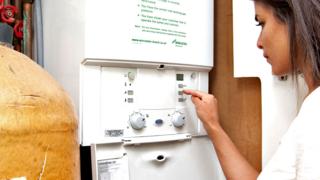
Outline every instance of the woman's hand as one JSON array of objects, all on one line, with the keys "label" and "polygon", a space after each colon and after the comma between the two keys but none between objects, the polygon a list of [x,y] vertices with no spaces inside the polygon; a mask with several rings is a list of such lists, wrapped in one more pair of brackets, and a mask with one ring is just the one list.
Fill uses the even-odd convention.
[{"label": "woman's hand", "polygon": [[218,109],[217,100],[213,95],[198,91],[190,90],[184,90],[184,94],[190,95],[195,106],[198,117],[199,117],[208,133],[208,137],[211,139],[220,162],[220,164],[227,179],[257,179],[258,173],[248,162],[242,155],[238,150],[229,137],[222,128],[219,123]]},{"label": "woman's hand", "polygon": [[183,92],[188,95],[191,95],[192,102],[194,103],[198,117],[203,122],[204,126],[208,132],[208,133],[212,130],[220,126],[219,123],[218,109],[218,105],[217,100],[213,95],[198,91],[192,90],[184,90]]}]

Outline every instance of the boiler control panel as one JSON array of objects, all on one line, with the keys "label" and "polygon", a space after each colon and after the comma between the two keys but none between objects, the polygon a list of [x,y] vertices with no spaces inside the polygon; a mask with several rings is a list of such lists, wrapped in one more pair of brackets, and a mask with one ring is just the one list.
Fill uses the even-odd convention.
[{"label": "boiler control panel", "polygon": [[89,145],[95,143],[107,143],[118,142],[127,138],[152,137],[163,137],[182,134],[189,134],[192,136],[200,136],[206,134],[201,123],[198,119],[190,97],[183,93],[183,89],[191,89],[207,91],[208,87],[208,72],[200,68],[187,66],[183,67],[174,65],[154,64],[149,64],[115,63],[99,63],[99,61],[94,61],[81,66],[81,118],[81,145]]}]

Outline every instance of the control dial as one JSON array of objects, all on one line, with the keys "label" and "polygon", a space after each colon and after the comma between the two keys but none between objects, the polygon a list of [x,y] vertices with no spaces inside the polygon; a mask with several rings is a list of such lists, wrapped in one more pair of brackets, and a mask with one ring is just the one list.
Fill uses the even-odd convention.
[{"label": "control dial", "polygon": [[133,72],[128,72],[128,75],[127,73],[128,78],[130,81],[134,81],[136,77],[136,74]]},{"label": "control dial", "polygon": [[185,120],[186,118],[184,114],[180,112],[176,111],[178,112],[175,112],[172,116],[172,120],[171,118],[172,123],[174,126],[179,128],[183,126],[185,124]]},{"label": "control dial", "polygon": [[145,117],[140,113],[136,112],[132,114],[131,114],[129,119],[131,127],[134,129],[139,130],[145,127],[146,122],[145,121]]}]

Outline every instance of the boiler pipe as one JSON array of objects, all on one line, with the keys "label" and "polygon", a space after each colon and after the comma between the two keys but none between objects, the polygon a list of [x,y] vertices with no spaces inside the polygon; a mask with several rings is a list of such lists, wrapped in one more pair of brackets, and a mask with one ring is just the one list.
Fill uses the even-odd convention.
[{"label": "boiler pipe", "polygon": [[32,35],[33,37],[32,30],[32,3],[28,1],[29,2],[24,1],[23,6],[23,43],[23,53],[32,59],[33,59],[32,48]]}]

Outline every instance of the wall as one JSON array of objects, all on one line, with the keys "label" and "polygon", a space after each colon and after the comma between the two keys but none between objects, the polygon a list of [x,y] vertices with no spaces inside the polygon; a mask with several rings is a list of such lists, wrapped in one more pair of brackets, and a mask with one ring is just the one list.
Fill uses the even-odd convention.
[{"label": "wall", "polygon": [[212,93],[218,98],[221,124],[241,152],[257,170],[261,170],[261,145],[262,141],[261,110],[261,89],[260,80],[257,78],[234,78],[233,59],[233,27],[232,4],[232,0],[215,0],[215,35],[214,33],[215,40],[214,45],[215,59],[213,71],[210,74],[210,92]]}]

